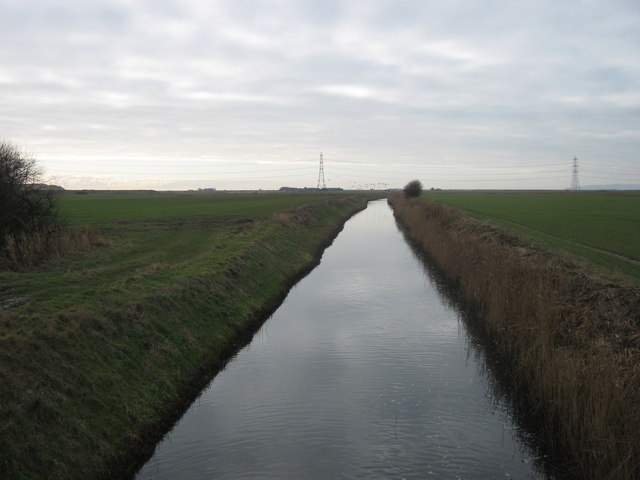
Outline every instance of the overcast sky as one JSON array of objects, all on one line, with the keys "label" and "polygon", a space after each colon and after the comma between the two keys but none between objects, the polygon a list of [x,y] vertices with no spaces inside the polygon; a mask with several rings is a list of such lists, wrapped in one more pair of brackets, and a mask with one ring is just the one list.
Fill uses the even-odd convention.
[{"label": "overcast sky", "polygon": [[270,188],[317,185],[319,156],[323,152],[327,187],[400,187],[413,178],[420,178],[427,188],[569,188],[572,159],[578,156],[581,184],[640,183],[640,0],[431,1],[427,0],[274,0],[270,1],[138,0],[0,0],[0,139],[14,143],[34,155],[44,167],[46,180],[70,188]]}]

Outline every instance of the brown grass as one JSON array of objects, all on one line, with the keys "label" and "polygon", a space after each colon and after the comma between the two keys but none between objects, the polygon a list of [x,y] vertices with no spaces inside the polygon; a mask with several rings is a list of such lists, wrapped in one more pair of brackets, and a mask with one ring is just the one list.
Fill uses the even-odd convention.
[{"label": "brown grass", "polygon": [[301,225],[308,227],[316,226],[318,223],[318,219],[314,218],[307,208],[303,206],[299,207],[293,208],[283,212],[279,212],[272,215],[272,218],[282,226]]},{"label": "brown grass", "polygon": [[476,220],[455,209],[420,199],[406,199],[398,195],[389,200],[397,217],[405,227],[409,237],[434,260],[446,275],[457,284],[466,300],[479,311],[483,330],[508,368],[522,403],[536,421],[538,433],[549,451],[557,454],[568,470],[582,478],[599,479],[630,479],[640,477],[640,337],[640,290],[618,286],[580,272],[570,260],[553,255],[512,234]]},{"label": "brown grass", "polygon": [[0,270],[24,270],[33,268],[43,263],[66,255],[73,252],[87,250],[95,246],[103,246],[108,243],[103,237],[92,231],[87,229],[67,228],[57,226],[42,228],[34,232],[7,235],[4,240],[4,247],[0,251]]}]

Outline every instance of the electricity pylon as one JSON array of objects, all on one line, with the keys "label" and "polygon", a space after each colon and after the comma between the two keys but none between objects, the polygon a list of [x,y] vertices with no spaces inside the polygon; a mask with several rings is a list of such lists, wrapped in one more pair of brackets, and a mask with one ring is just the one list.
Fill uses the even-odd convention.
[{"label": "electricity pylon", "polygon": [[578,161],[577,157],[574,157],[573,161],[572,172],[572,176],[570,190],[575,191],[580,190],[579,180],[578,177]]},{"label": "electricity pylon", "polygon": [[326,189],[326,185],[324,173],[323,159],[323,155],[324,154],[320,153],[319,174],[318,179],[317,188],[320,189],[322,183],[322,189]]}]

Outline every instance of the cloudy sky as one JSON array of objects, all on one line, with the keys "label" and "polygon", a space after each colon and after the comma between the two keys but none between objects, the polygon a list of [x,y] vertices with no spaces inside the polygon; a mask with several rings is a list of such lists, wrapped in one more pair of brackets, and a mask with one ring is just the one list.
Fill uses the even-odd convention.
[{"label": "cloudy sky", "polygon": [[420,0],[178,0],[0,0],[0,139],[20,146],[41,161],[46,180],[70,188],[134,188],[179,189],[206,187],[222,189],[317,186],[319,155],[323,152],[327,187],[398,187],[417,177],[429,188],[569,188],[573,156],[578,156],[581,185],[640,183],[640,2],[636,0],[456,0],[442,1]]}]

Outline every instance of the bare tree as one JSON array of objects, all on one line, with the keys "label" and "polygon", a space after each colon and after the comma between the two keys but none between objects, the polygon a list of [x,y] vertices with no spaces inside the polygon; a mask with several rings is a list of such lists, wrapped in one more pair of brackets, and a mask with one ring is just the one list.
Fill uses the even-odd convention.
[{"label": "bare tree", "polygon": [[33,232],[43,227],[57,224],[57,212],[54,192],[36,184],[40,176],[40,172],[35,159],[27,155],[19,148],[7,142],[0,141],[0,247],[4,245],[5,239],[8,235]]}]

